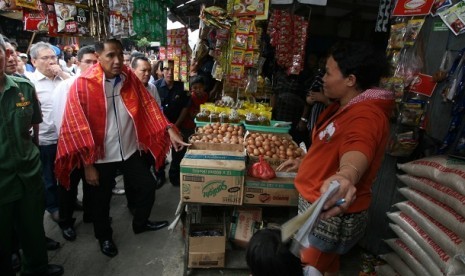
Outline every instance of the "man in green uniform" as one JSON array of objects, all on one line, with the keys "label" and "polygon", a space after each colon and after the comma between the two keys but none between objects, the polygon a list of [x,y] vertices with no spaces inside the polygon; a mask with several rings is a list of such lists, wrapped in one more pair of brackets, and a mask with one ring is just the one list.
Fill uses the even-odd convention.
[{"label": "man in green uniform", "polygon": [[0,211],[0,271],[2,275],[15,275],[11,266],[11,245],[13,229],[16,229],[23,251],[21,269],[21,275],[63,275],[63,270],[62,266],[48,264],[44,230],[43,225],[44,201],[44,186],[42,180],[41,166],[38,148],[33,144],[29,131],[32,125],[42,121],[40,108],[35,91],[31,83],[24,79],[5,75],[5,69],[6,61],[12,53],[10,49],[6,49],[4,40],[0,36],[0,161]]}]

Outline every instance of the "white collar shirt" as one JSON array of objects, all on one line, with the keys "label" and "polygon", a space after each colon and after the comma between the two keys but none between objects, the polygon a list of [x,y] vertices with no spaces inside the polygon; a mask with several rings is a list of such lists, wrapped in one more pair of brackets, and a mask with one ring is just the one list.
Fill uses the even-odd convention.
[{"label": "white collar shirt", "polygon": [[161,100],[157,89],[155,85],[149,82],[146,87],[151,96],[155,98],[156,101],[160,108],[161,106]]},{"label": "white collar shirt", "polygon": [[[123,161],[127,159],[138,150],[138,145],[136,132],[134,123],[120,95],[121,89],[125,79],[124,75],[121,75],[113,79],[104,79],[104,86],[106,98],[106,129],[104,142],[105,154],[104,158],[96,161],[96,163],[106,163]],[[97,114],[92,114],[95,116],[100,116]]]},{"label": "white collar shirt", "polygon": [[64,113],[69,92],[71,87],[77,78],[77,76],[74,76],[60,82],[56,88],[54,89],[52,97],[53,97],[52,102],[53,107],[52,108],[52,119],[58,134],[60,133],[61,126],[62,124],[62,120]]},{"label": "white collar shirt", "polygon": [[37,70],[33,73],[25,72],[30,81],[34,84],[41,108],[43,120],[43,122],[39,124],[39,145],[49,145],[56,144],[58,137],[57,130],[53,121],[52,115],[53,105],[53,92],[58,85],[63,80],[60,76],[56,76],[52,79],[48,78]]}]

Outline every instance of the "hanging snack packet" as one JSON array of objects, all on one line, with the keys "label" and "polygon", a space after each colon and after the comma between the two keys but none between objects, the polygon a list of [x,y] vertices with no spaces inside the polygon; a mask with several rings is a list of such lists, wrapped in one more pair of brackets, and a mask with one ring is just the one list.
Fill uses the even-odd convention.
[{"label": "hanging snack packet", "polygon": [[422,19],[417,19],[409,20],[408,23],[405,36],[405,45],[413,45],[422,27],[425,20],[424,18]]},{"label": "hanging snack packet", "polygon": [[46,11],[45,13],[46,7],[45,3],[43,9],[41,4],[41,6],[40,10],[35,11],[35,10],[24,9],[23,12],[24,30],[28,31],[41,32],[48,32],[47,20]]},{"label": "hanging snack packet", "polygon": [[90,30],[89,29],[89,10],[82,8],[78,7],[77,10],[77,17],[76,17],[78,25],[78,34],[82,35],[86,35],[89,34]]},{"label": "hanging snack packet", "polygon": [[77,13],[76,8],[77,7],[73,5],[56,2],[55,3],[55,10],[57,15],[58,31],[60,33],[76,33],[77,31],[77,23],[75,20]]},{"label": "hanging snack packet", "polygon": [[246,50],[247,48],[247,39],[248,35],[240,34],[236,34],[234,41],[234,48]]},{"label": "hanging snack packet", "polygon": [[392,24],[391,29],[390,37],[389,39],[387,48],[390,49],[399,49],[403,48],[404,44],[404,38],[407,28],[405,27],[407,27],[405,23],[397,23],[393,25]]},{"label": "hanging snack packet", "polygon": [[57,20],[55,9],[55,6],[52,4],[47,4],[47,10],[48,28],[48,32],[49,36],[55,37],[58,35],[57,30],[58,25]]},{"label": "hanging snack packet", "polygon": [[33,10],[41,10],[41,2],[38,0],[15,0],[16,6],[17,6]]},{"label": "hanging snack packet", "polygon": [[232,57],[231,62],[232,64],[236,64],[243,65],[244,63],[244,57],[245,51],[243,50],[233,49],[232,52]]}]

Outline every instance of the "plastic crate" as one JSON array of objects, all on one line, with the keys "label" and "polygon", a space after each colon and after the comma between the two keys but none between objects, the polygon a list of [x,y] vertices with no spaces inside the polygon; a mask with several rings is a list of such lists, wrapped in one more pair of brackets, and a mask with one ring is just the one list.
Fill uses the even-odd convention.
[{"label": "plastic crate", "polygon": [[[196,125],[196,127],[202,127],[208,124],[212,124],[209,122],[196,121],[198,120],[195,117],[194,121]],[[227,123],[230,125],[242,125],[242,122],[238,122],[240,123]]]},{"label": "plastic crate", "polygon": [[244,123],[244,125],[247,131],[253,131],[269,133],[289,133],[289,131],[291,127],[290,125],[275,127],[273,126],[277,123],[286,123],[288,122],[281,121],[277,121],[271,120],[270,122],[270,126],[255,125],[251,125],[246,123]]}]

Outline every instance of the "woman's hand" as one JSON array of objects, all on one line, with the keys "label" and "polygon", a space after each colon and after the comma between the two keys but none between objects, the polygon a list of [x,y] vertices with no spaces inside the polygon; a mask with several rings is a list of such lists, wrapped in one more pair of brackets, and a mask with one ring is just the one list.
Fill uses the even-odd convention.
[{"label": "woman's hand", "polygon": [[85,179],[87,183],[88,184],[92,186],[99,186],[99,174],[97,170],[94,165],[90,164],[92,165],[85,165],[84,169],[85,173]]},{"label": "woman's hand", "polygon": [[301,161],[301,159],[289,159],[287,160],[276,168],[276,171],[283,171],[288,172],[297,171],[300,165]]},{"label": "woman's hand", "polygon": [[189,146],[192,144],[186,143],[184,142],[182,137],[177,131],[172,128],[168,129],[168,131],[170,136],[170,140],[173,147],[175,151],[180,151],[185,146]]},{"label": "woman's hand", "polygon": [[316,102],[320,102],[326,105],[330,104],[329,103],[329,99],[323,94],[325,93],[319,92],[310,92],[309,96],[307,96],[307,101],[308,103],[308,98],[310,98],[310,100],[312,103]]},{"label": "woman's hand", "polygon": [[[329,186],[332,181],[338,181],[340,185],[338,191],[329,198],[325,204],[323,208],[324,212],[322,212],[321,217],[323,219],[327,219],[345,212],[350,206],[356,198],[356,188],[354,184],[350,179],[340,174],[336,174],[332,176],[325,180],[320,190],[322,194],[327,191]],[[336,206],[336,202],[341,199],[346,200],[343,204]]]}]

